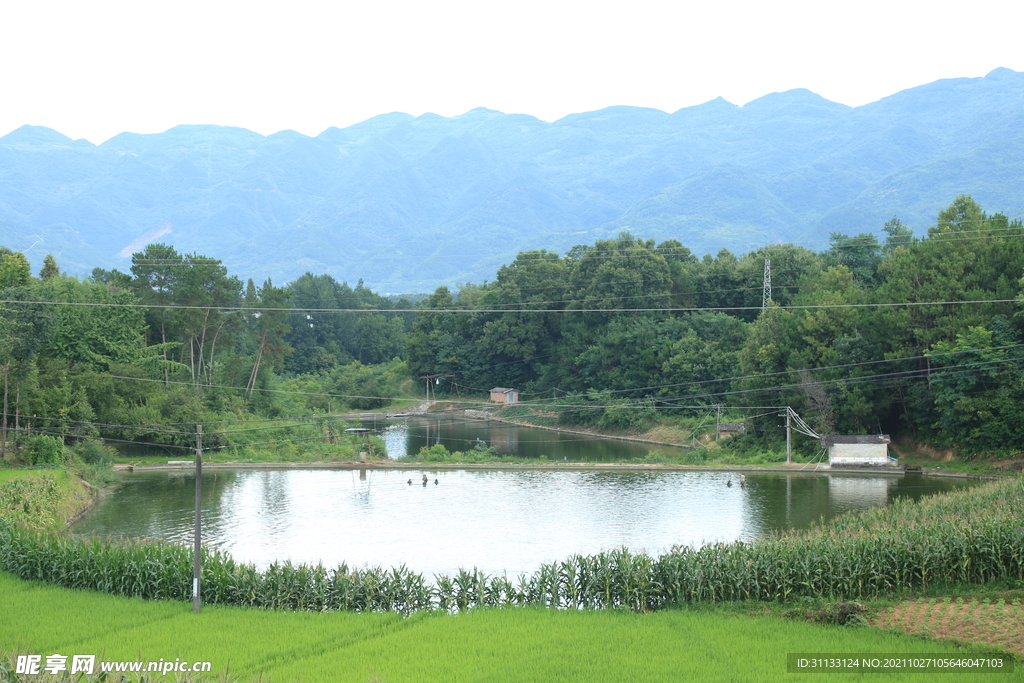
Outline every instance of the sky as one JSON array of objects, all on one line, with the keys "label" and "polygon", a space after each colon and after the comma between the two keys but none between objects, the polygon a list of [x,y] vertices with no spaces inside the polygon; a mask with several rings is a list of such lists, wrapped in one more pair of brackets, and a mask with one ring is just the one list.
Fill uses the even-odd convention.
[{"label": "sky", "polygon": [[623,0],[490,0],[394,0],[331,2],[245,0],[37,0],[4,3],[0,12],[0,136],[25,124],[46,126],[97,144],[123,131],[154,134],[179,124],[237,125],[266,135],[287,128],[312,136],[331,126],[343,127],[392,111],[456,116],[479,106],[551,120],[612,105],[646,106],[670,112],[720,97],[741,105],[771,92],[802,88],[854,107],[939,78],[980,77],[1000,66],[1024,72],[1024,54],[1017,33],[1024,20],[1024,2],[982,0],[966,5],[947,1],[866,0],[855,2],[721,0],[717,2]]}]

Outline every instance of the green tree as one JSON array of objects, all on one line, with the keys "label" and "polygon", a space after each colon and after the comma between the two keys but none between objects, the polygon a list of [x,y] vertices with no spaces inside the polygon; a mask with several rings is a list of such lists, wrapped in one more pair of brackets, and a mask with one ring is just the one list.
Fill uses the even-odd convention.
[{"label": "green tree", "polygon": [[0,290],[4,290],[9,288],[26,286],[32,281],[30,264],[24,254],[13,251],[5,247],[0,246]]},{"label": "green tree", "polygon": [[126,363],[141,358],[145,345],[144,331],[145,327],[144,313],[133,305],[139,302],[130,291],[114,291],[99,283],[83,282],[73,277],[57,275],[44,280],[33,289],[39,299],[56,303],[52,308],[52,324],[43,352],[49,357],[65,360],[71,365],[84,364],[99,370],[107,370],[112,363]]},{"label": "green tree", "polygon": [[55,276],[60,274],[60,270],[52,254],[48,254],[44,259],[44,264],[39,274],[39,278],[42,280],[47,280]]},{"label": "green tree", "polygon": [[14,416],[16,429],[21,412],[22,384],[35,373],[35,357],[41,347],[47,340],[52,319],[50,309],[40,304],[27,302],[35,300],[30,288],[19,287],[6,289],[4,296],[20,303],[0,304],[0,369],[3,385],[3,412],[0,418],[0,461],[6,456],[7,436],[9,425],[11,380],[15,383]]},{"label": "green tree", "polygon": [[[131,271],[132,275],[131,286],[141,302],[151,307],[145,310],[148,329],[159,334],[159,342],[163,349],[161,354],[165,362],[163,376],[165,383],[169,382],[168,356],[169,342],[173,339],[181,339],[179,334],[181,314],[170,307],[176,302],[176,288],[184,263],[183,259],[172,246],[161,243],[154,243],[146,246],[144,250],[133,254]],[[123,284],[124,275],[115,271],[108,273],[104,271],[94,272],[93,278],[113,286]]]},{"label": "green tree", "polygon": [[409,370],[414,378],[429,374],[452,374],[460,377],[473,376],[479,368],[486,366],[486,355],[475,342],[474,330],[478,328],[478,319],[459,305],[448,288],[442,286],[419,304],[421,309],[407,343],[407,355]]},{"label": "green tree", "polygon": [[906,226],[895,216],[884,224],[883,230],[886,234],[886,239],[882,249],[883,255],[887,255],[893,252],[898,247],[908,247],[915,242],[912,229]]},{"label": "green tree", "polygon": [[354,329],[356,357],[360,362],[368,364],[379,364],[400,356],[404,354],[405,346],[405,330],[403,321],[396,317],[389,317],[380,313],[367,312],[360,315]]},{"label": "green tree", "polygon": [[230,346],[228,339],[239,318],[238,311],[224,311],[228,307],[238,306],[242,285],[236,277],[228,275],[227,270],[219,260],[193,253],[185,256],[175,280],[174,297],[176,303],[184,307],[181,311],[181,323],[183,336],[181,362],[189,367],[191,380],[196,389],[203,383],[213,383],[213,370],[218,342],[222,342],[224,346]]},{"label": "green tree", "polygon": [[[256,347],[253,365],[246,388],[250,394],[254,390],[261,366],[267,360],[272,367],[278,367],[284,356],[291,351],[285,340],[285,336],[289,330],[288,321],[288,293],[286,289],[274,287],[269,277],[260,288],[252,293],[247,290],[243,315],[249,333],[258,340]],[[251,278],[248,283],[251,289],[253,284]]]},{"label": "green tree", "polygon": [[[896,249],[888,255],[879,268],[881,281],[876,291],[877,301],[898,304],[878,311],[877,317],[884,321],[886,350],[894,355],[923,356],[925,351],[939,341],[954,341],[957,334],[970,327],[983,327],[996,315],[1013,315],[1013,305],[1000,301],[1017,297],[1019,279],[1024,271],[1024,228],[1019,221],[1011,222],[1002,215],[987,216],[980,206],[967,195],[961,195],[946,209],[939,213],[937,224],[929,229],[927,237],[903,249]],[[993,301],[993,303],[957,304],[961,301]]]},{"label": "green tree", "polygon": [[930,378],[931,392],[934,397],[934,420],[931,434],[940,445],[952,445],[967,453],[989,450],[1016,450],[1024,446],[1024,429],[1019,418],[1024,392],[1018,379],[1024,366],[1024,355],[1016,343],[1017,339],[1003,336],[1009,332],[1009,327],[997,320],[994,327],[1003,329],[1002,335],[982,327],[970,327],[952,342],[942,341],[936,343],[929,352],[934,371]]},{"label": "green tree", "polygon": [[561,313],[528,312],[564,309],[569,271],[568,261],[551,252],[541,250],[520,253],[512,263],[499,269],[495,283],[490,284],[481,298],[480,306],[487,309],[520,309],[506,312],[482,314],[475,319],[483,325],[475,330],[476,343],[487,360],[476,376],[464,379],[473,386],[494,385],[520,387],[537,380],[561,335]]},{"label": "green tree", "polygon": [[830,249],[826,254],[826,260],[832,264],[845,266],[852,272],[856,281],[862,285],[871,285],[875,283],[877,270],[882,260],[882,249],[876,237],[869,233],[864,233],[851,237],[842,233],[832,232],[830,236]]}]

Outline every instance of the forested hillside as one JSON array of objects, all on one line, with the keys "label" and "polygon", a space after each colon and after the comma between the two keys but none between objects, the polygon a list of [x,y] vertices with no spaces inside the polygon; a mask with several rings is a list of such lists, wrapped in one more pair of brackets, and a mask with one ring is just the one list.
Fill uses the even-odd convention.
[{"label": "forested hillside", "polygon": [[[627,233],[559,253],[529,250],[501,268],[491,282],[438,289],[416,306],[310,272],[283,286],[237,279],[219,260],[155,243],[133,254],[128,272],[96,268],[88,279],[64,275],[51,256],[35,278],[23,253],[0,247],[0,368],[3,396],[2,449],[32,438],[102,438],[113,444],[142,443],[191,448],[196,424],[229,424],[321,416],[386,406],[404,381],[430,375],[446,375],[436,391],[480,402],[492,386],[516,387],[527,402],[540,402],[563,423],[626,431],[719,404],[739,415],[755,415],[751,407],[792,406],[820,433],[901,433],[963,455],[1019,452],[1024,446],[1020,291],[1024,267],[1024,225],[999,214],[990,215],[964,194],[939,213],[933,226],[918,237],[896,217],[882,225],[882,235],[833,233],[828,249],[818,252],[787,244],[770,245],[738,256],[726,250],[699,259],[680,241],[647,239]],[[770,410],[735,447],[775,448],[781,435]],[[255,437],[217,432],[208,447],[250,444]],[[770,302],[762,305],[765,262],[771,263]]]},{"label": "forested hillside", "polygon": [[[791,245],[770,245],[738,257],[727,250],[698,259],[679,241],[654,242],[625,234],[572,250],[563,257],[544,251],[527,252],[499,270],[494,283],[463,288],[456,297],[442,287],[425,302],[428,309],[419,315],[410,336],[408,363],[413,374],[454,375],[461,386],[482,389],[496,385],[524,389],[526,399],[552,399],[562,422],[628,430],[661,415],[681,414],[686,406],[766,407],[792,405],[819,433],[909,433],[920,440],[966,453],[1024,448],[1024,430],[1018,418],[1023,399],[1020,294],[1024,265],[1022,222],[987,214],[969,196],[960,196],[919,239],[896,218],[884,224],[884,242],[871,235],[833,233],[829,250],[818,253]],[[778,419],[769,411],[747,440],[779,439]],[[763,308],[763,279],[766,261],[770,262],[772,300]]]},{"label": "forested hillside", "polygon": [[873,103],[851,109],[802,89],[770,94],[739,107],[720,99],[672,113],[626,106],[570,115],[551,124],[527,115],[476,109],[455,117],[393,113],[311,137],[287,130],[266,137],[240,128],[181,125],[159,134],[124,133],[98,145],[70,139],[51,129],[27,126],[0,137],[0,243],[25,252],[36,269],[47,252],[55,255],[65,271],[84,276],[95,267],[126,269],[132,253],[158,241],[186,253],[214,254],[242,279],[290,281],[309,271],[352,280],[361,277],[378,292],[426,292],[438,286],[483,281],[522,251],[542,249],[564,253],[577,244],[612,238],[623,230],[658,241],[678,239],[699,256],[726,248],[739,254],[763,244],[795,243],[816,251],[827,249],[829,232],[874,233],[894,214],[921,233],[950,198],[968,191],[987,208],[1016,218],[1024,214],[1024,74],[999,68],[983,78],[946,79],[901,92]]}]

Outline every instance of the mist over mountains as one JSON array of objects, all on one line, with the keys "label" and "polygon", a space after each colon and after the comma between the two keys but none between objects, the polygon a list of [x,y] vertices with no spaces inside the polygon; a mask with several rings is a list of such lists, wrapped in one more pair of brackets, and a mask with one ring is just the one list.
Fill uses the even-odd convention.
[{"label": "mist over mountains", "polygon": [[284,283],[310,270],[386,292],[429,291],[438,285],[490,279],[521,250],[544,248],[560,252],[626,230],[644,238],[677,239],[699,255],[727,248],[738,254],[772,242],[795,242],[819,251],[827,247],[829,232],[876,232],[894,214],[921,235],[958,193],[969,193],[987,210],[1019,218],[1024,212],[1024,74],[1000,68],[983,77],[939,80],[853,109],[801,89],[767,95],[740,107],[719,99],[672,113],[623,105],[569,116],[553,122],[480,108],[459,116],[384,114],[344,129],[330,128],[313,138],[288,130],[267,136],[231,126],[183,125],[158,134],[123,133],[97,146],[42,127],[24,126],[0,138],[0,244],[26,253],[37,269],[46,253],[54,253],[64,272],[86,273],[96,266],[128,269],[132,252],[155,240],[223,260],[233,274]]}]

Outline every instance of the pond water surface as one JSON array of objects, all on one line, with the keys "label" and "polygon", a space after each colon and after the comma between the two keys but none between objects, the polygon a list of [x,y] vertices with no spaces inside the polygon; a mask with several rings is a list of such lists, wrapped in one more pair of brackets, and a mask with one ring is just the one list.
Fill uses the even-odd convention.
[{"label": "pond water surface", "polygon": [[[901,495],[915,498],[968,485],[974,482],[913,475],[864,475],[848,473],[746,473],[747,486],[739,486],[740,473],[726,471],[610,470],[423,470],[261,470],[205,472],[203,476],[204,543],[262,567],[276,560],[333,565],[397,567],[403,565],[427,575],[476,567],[490,574],[533,572],[542,563],[619,547],[661,553],[676,545],[697,545],[717,541],[751,540],[773,530],[798,528],[848,511],[883,505]],[[126,474],[122,486],[73,528],[73,532],[161,539],[189,545],[192,541],[195,475],[190,471]]]},{"label": "pond water surface", "polygon": [[614,439],[513,425],[496,421],[462,419],[450,417],[414,417],[400,420],[364,421],[363,426],[369,428],[383,439],[388,457],[398,458],[408,454],[418,454],[421,448],[441,444],[450,452],[471,450],[475,447],[491,447],[498,455],[576,462],[623,462],[643,458],[654,451],[669,455],[679,454],[681,448]]}]

